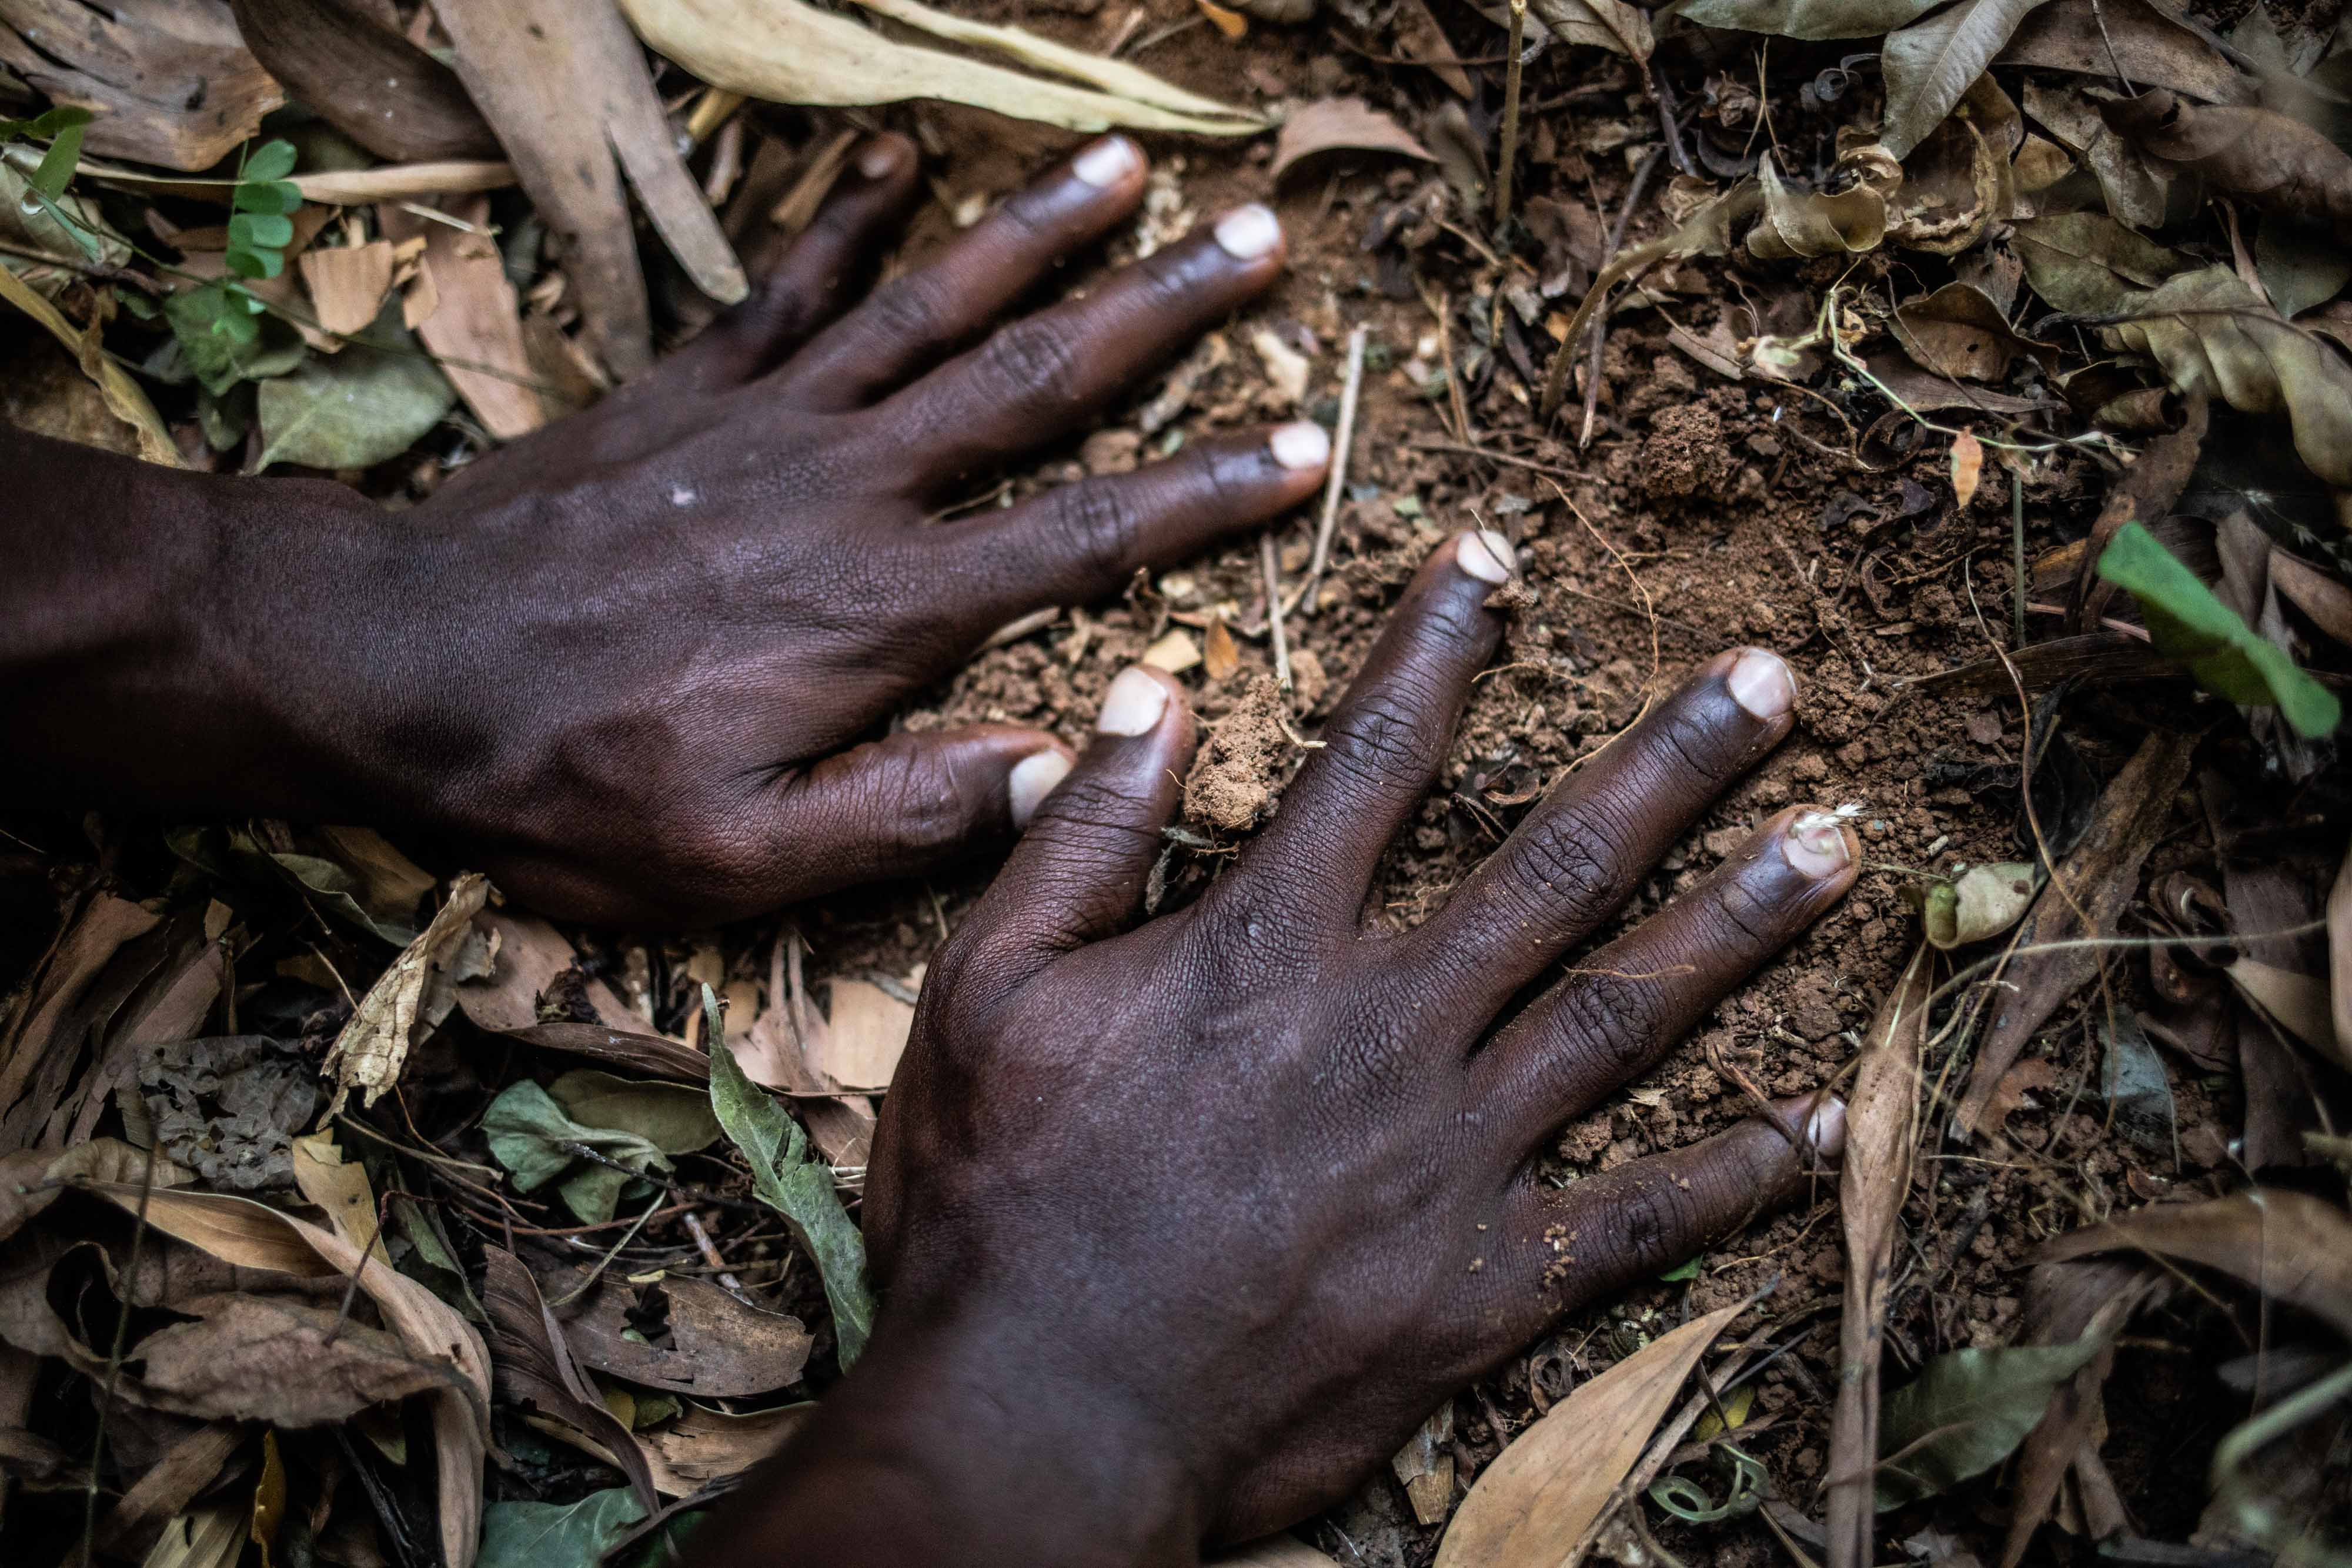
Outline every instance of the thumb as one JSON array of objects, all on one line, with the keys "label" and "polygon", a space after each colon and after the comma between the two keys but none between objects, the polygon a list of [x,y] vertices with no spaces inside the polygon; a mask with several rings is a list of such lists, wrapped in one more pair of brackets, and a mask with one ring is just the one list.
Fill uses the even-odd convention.
[{"label": "thumb", "polygon": [[802,897],[866,882],[916,874],[1013,836],[1072,766],[1071,753],[1057,739],[1040,730],[992,723],[939,731],[897,733],[824,759],[786,786],[777,842],[794,865],[786,896]]}]

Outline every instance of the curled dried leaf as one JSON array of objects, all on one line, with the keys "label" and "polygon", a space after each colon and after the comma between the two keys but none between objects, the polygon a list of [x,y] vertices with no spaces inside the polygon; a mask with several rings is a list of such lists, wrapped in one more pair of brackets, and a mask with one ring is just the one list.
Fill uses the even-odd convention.
[{"label": "curled dried leaf", "polygon": [[2105,122],[2147,153],[2200,174],[2215,188],[2242,198],[2261,210],[2331,226],[2339,239],[2352,242],[2352,156],[2308,124],[2263,108],[2195,104],[2168,90],[2159,89],[2099,106]]}]

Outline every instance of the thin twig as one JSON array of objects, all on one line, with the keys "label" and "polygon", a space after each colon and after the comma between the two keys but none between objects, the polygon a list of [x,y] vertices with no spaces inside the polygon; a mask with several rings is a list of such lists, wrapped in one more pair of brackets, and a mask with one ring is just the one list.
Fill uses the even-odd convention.
[{"label": "thin twig", "polygon": [[1351,329],[1348,342],[1348,358],[1338,423],[1320,518],[1307,570],[1297,601],[1304,613],[1313,613],[1314,600],[1328,564],[1328,552],[1349,462],[1360,397],[1368,328],[1360,323]]},{"label": "thin twig", "polygon": [[[1580,451],[1589,445],[1595,420],[1610,313],[1605,299],[1595,312],[1591,329],[1590,366],[1578,445]],[[1617,256],[1622,246],[1633,215],[1667,151],[1662,146],[1653,151],[1635,170],[1624,202],[1614,223],[1603,256],[1603,268]]]},{"label": "thin twig", "polygon": [[2026,601],[2028,597],[2022,476],[2013,470],[2009,475],[2011,500],[2011,529],[2015,647],[2022,650],[2027,643]]},{"label": "thin twig", "polygon": [[1496,180],[1494,222],[1498,233],[1509,220],[1521,108],[1523,38],[1527,6],[1526,0],[1510,0],[1508,52],[1501,140],[1499,173]]},{"label": "thin twig", "polygon": [[125,1288],[114,1331],[92,1436],[90,1462],[85,1484],[82,1548],[85,1561],[95,1540],[96,1517],[109,1417],[116,1401],[118,1384],[127,1349],[131,1300],[136,1294],[143,1246],[149,1230],[149,1205],[154,1184],[159,1145],[152,1141],[146,1151],[134,1227],[123,1277]]},{"label": "thin twig", "polygon": [[1273,535],[1270,531],[1260,536],[1260,553],[1273,653],[1278,686],[1286,695],[1293,688],[1279,580],[1279,569]]},{"label": "thin twig", "polygon": [[1538,474],[1559,479],[1577,479],[1584,476],[1576,471],[1496,451],[1486,447],[1468,445],[1454,442],[1441,442],[1419,439],[1407,444],[1411,449],[1473,456],[1528,470]]},{"label": "thin twig", "polygon": [[697,1214],[690,1210],[684,1216],[684,1222],[698,1251],[706,1262],[715,1270],[718,1281],[730,1292],[740,1296],[742,1290],[741,1282],[731,1271]]}]

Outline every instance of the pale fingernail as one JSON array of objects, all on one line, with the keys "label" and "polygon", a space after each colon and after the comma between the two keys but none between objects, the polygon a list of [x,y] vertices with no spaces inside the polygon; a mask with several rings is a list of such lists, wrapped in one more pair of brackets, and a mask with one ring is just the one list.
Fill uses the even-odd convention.
[{"label": "pale fingernail", "polygon": [[1101,139],[1083,150],[1075,159],[1072,165],[1074,172],[1085,183],[1098,189],[1107,189],[1120,183],[1140,167],[1141,158],[1137,145],[1125,137],[1114,135]]},{"label": "pale fingernail", "polygon": [[1281,426],[1271,434],[1269,444],[1274,459],[1285,468],[1295,470],[1318,469],[1325,465],[1330,455],[1330,437],[1322,426],[1312,421],[1299,421]]},{"label": "pale fingernail", "polygon": [[1261,204],[1252,204],[1229,212],[1217,222],[1213,233],[1218,244],[1237,260],[1255,260],[1271,253],[1281,241],[1280,225],[1272,211]]},{"label": "pale fingernail", "polygon": [[1787,665],[1778,655],[1762,649],[1748,649],[1741,653],[1728,674],[1727,686],[1738,704],[1753,716],[1765,721],[1776,720],[1790,711],[1794,702],[1793,681]]},{"label": "pale fingernail", "polygon": [[1843,824],[1830,813],[1815,810],[1800,815],[1788,828],[1782,842],[1783,857],[1791,867],[1806,876],[1820,879],[1830,877],[1846,869],[1853,858],[1853,850]]},{"label": "pale fingernail", "polygon": [[861,175],[870,181],[878,181],[887,177],[898,168],[903,155],[903,145],[892,140],[881,139],[870,142],[858,157],[857,167]]},{"label": "pale fingernail", "polygon": [[1806,1142],[1821,1155],[1832,1160],[1842,1155],[1846,1138],[1846,1108],[1844,1103],[1833,1095],[1823,1099],[1810,1113],[1806,1128]]},{"label": "pale fingernail", "polygon": [[1097,729],[1101,734],[1132,737],[1147,733],[1158,725],[1168,705],[1168,691],[1157,679],[1139,666],[1123,671],[1109,685],[1097,717]]},{"label": "pale fingernail", "polygon": [[1073,759],[1055,749],[1049,749],[1028,756],[1013,767],[1007,779],[1012,819],[1016,829],[1025,829],[1046,797],[1071,772]]},{"label": "pale fingernail", "polygon": [[1516,568],[1517,553],[1507,538],[1491,529],[1464,535],[1459,540],[1456,551],[1457,564],[1469,575],[1490,583],[1500,584],[1508,581]]}]

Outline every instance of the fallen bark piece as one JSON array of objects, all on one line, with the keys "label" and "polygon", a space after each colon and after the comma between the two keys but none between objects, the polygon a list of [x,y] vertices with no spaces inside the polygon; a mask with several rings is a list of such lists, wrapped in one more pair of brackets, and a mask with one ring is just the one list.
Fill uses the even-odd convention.
[{"label": "fallen bark piece", "polygon": [[449,204],[447,211],[461,227],[428,220],[397,204],[379,204],[377,217],[386,237],[400,245],[423,240],[419,267],[428,272],[433,308],[413,323],[417,335],[440,361],[444,373],[488,433],[500,441],[515,440],[546,423],[547,415],[522,333],[520,302],[490,231],[488,198],[478,194]]},{"label": "fallen bark piece", "polygon": [[0,0],[0,62],[55,102],[91,110],[84,144],[89,152],[189,172],[208,170],[257,131],[263,116],[285,104],[285,92],[241,40],[227,0],[113,0],[102,6],[85,0]]}]

